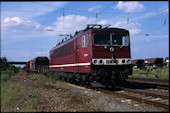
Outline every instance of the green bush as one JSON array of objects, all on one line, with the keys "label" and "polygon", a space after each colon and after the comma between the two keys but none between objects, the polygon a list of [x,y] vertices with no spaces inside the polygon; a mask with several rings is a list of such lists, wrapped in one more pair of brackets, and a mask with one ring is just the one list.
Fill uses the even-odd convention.
[{"label": "green bush", "polygon": [[11,76],[10,75],[12,74],[10,74],[5,71],[1,71],[1,81],[5,81],[9,80]]},{"label": "green bush", "polygon": [[161,72],[161,74],[160,78],[163,79],[168,79],[169,81],[169,68],[163,68]]},{"label": "green bush", "polygon": [[2,71],[1,72],[1,79],[2,81],[6,81],[10,79],[12,75],[13,77],[15,74],[19,72],[19,68],[18,68],[14,66],[9,66],[6,70]]},{"label": "green bush", "polygon": [[9,66],[9,65],[8,61],[6,57],[2,57],[1,59],[0,57],[0,71],[5,71]]},{"label": "green bush", "polygon": [[159,68],[155,69],[151,69],[153,70],[149,69],[143,70],[137,69],[133,69],[133,76],[135,77],[150,78],[164,79],[168,79],[169,81],[169,68]]}]

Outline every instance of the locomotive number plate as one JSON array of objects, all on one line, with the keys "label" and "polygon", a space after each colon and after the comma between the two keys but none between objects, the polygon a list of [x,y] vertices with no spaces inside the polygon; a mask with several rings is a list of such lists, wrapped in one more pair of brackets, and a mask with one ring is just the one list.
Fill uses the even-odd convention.
[{"label": "locomotive number plate", "polygon": [[106,63],[110,64],[111,63],[118,63],[118,60],[106,60]]}]

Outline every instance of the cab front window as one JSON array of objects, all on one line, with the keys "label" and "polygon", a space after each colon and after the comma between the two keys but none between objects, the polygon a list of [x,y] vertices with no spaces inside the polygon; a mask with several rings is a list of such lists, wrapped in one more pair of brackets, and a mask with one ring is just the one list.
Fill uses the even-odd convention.
[{"label": "cab front window", "polygon": [[93,34],[93,44],[96,46],[128,46],[129,44],[129,38],[127,34]]},{"label": "cab front window", "polygon": [[128,46],[128,36],[123,34],[115,34],[117,35],[112,35],[112,45],[115,46]]},{"label": "cab front window", "polygon": [[98,46],[102,45],[100,46],[105,45],[110,45],[111,43],[110,38],[110,34],[95,34],[94,37],[94,45],[100,45]]}]

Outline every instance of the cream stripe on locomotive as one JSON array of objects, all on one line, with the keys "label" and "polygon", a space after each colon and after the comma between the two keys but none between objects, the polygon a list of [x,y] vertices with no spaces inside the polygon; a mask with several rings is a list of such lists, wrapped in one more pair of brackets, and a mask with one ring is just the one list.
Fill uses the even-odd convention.
[{"label": "cream stripe on locomotive", "polygon": [[[92,59],[92,63],[95,65],[126,65],[131,64],[131,59],[123,58],[121,59]],[[84,66],[91,65],[91,63],[78,63],[74,64],[70,64],[56,65],[51,65],[48,67],[64,67],[79,66]]]},{"label": "cream stripe on locomotive", "polygon": [[89,63],[79,63],[75,64],[70,64],[58,65],[51,65],[48,67],[65,67],[78,66],[86,66],[91,64]]},{"label": "cream stripe on locomotive", "polygon": [[131,64],[131,59],[129,58],[123,58],[119,59],[92,59],[92,63],[95,65],[126,65]]}]

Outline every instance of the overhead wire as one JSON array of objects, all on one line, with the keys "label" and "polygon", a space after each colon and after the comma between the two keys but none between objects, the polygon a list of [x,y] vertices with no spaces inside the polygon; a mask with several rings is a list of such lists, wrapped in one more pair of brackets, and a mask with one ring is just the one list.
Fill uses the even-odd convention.
[{"label": "overhead wire", "polygon": [[[62,13],[63,15],[63,22],[64,20],[65,13],[64,10],[71,11],[84,12],[89,13],[93,13],[93,14],[96,12],[91,12],[78,10],[65,8],[61,7],[57,7],[52,5],[39,3],[36,2],[36,3],[44,6],[46,6],[50,7],[48,6],[53,7],[63,9],[63,12],[56,12],[58,13]],[[102,10],[96,14],[96,19],[97,19],[99,14],[112,14],[110,15],[117,14],[129,14],[127,15],[131,14],[144,13],[147,13],[145,12],[141,12],[127,13],[102,13],[103,11],[107,9],[115,3],[113,1],[113,3],[109,5]],[[128,22],[120,27],[122,27],[130,23],[137,21],[138,20],[129,21],[129,17],[128,15],[127,21]],[[160,12],[167,10],[165,9],[169,9],[167,8],[164,9],[155,11],[151,11],[152,14],[152,12],[155,13],[162,13]],[[21,10],[21,12],[41,12],[39,11],[25,11]],[[86,23],[82,25],[82,27],[89,22],[87,21]],[[164,22],[165,25],[166,21],[166,19]],[[2,10],[0,11],[4,11],[6,10]]]},{"label": "overhead wire", "polygon": [[[63,9],[69,11],[81,12],[82,14],[82,12],[87,13],[92,13],[96,14],[96,12],[82,11],[83,10],[72,9],[61,7],[57,7],[53,5],[38,3],[39,2],[34,2],[37,4],[49,7],[52,7],[61,9],[65,8]],[[107,15],[118,14],[133,14],[144,13],[148,13],[146,12],[138,12],[124,13],[102,13],[102,12],[111,6],[114,5],[114,1],[113,3],[109,5],[99,12],[98,11],[98,15],[101,14]],[[33,10],[35,11],[30,11],[20,10],[20,12],[41,12],[43,11],[39,11]],[[0,10],[3,11],[9,11],[7,10]],[[149,12],[153,12],[155,11],[151,11]],[[62,13],[61,11],[60,13]]]},{"label": "overhead wire", "polygon": [[[155,11],[152,11],[152,13],[163,13],[160,11],[165,11],[167,8],[159,10]],[[135,19],[137,20],[134,20],[128,23],[131,23],[139,20],[140,19]],[[121,27],[122,27],[124,26],[128,24],[122,24],[124,25],[120,26]]]}]

